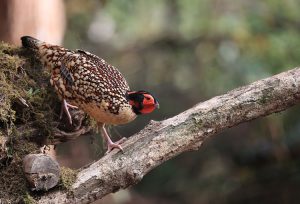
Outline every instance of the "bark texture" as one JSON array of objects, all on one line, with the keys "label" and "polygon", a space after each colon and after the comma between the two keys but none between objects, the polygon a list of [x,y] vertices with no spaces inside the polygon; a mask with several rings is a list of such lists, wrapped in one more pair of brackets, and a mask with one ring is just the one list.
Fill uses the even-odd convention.
[{"label": "bark texture", "polygon": [[300,67],[295,69],[279,74],[269,78],[257,81],[247,86],[235,89],[223,95],[215,97],[207,101],[200,103],[178,115],[160,122],[152,121],[143,130],[131,137],[123,144],[124,150],[124,154],[115,150],[89,166],[81,169],[74,184],[69,192],[61,191],[54,191],[42,197],[38,203],[89,203],[111,193],[138,183],[148,172],[165,161],[170,159],[183,152],[193,150],[197,150],[206,139],[228,128],[253,119],[281,111],[299,102],[300,98]]}]

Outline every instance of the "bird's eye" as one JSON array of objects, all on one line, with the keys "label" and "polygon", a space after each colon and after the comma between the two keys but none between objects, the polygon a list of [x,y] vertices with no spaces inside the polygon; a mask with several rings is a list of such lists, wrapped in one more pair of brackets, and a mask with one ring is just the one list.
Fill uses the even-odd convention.
[{"label": "bird's eye", "polygon": [[146,100],[150,100],[150,97],[146,97],[145,96]]}]

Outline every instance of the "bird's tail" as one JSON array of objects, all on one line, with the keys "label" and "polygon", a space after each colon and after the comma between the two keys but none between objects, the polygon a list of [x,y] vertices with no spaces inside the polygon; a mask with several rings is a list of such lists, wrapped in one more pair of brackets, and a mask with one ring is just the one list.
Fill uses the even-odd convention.
[{"label": "bird's tail", "polygon": [[21,37],[21,39],[23,47],[33,49],[38,49],[39,45],[43,44],[44,42],[41,41],[37,39],[30,36],[25,36]]}]

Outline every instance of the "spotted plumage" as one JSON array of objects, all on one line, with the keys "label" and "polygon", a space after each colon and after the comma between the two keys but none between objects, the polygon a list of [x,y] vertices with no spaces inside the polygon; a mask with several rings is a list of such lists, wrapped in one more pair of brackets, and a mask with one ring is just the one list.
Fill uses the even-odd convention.
[{"label": "spotted plumage", "polygon": [[102,59],[88,52],[80,50],[72,51],[59,46],[55,46],[40,42],[42,43],[38,44],[38,54],[45,67],[47,67],[52,74],[51,75],[50,83],[54,86],[60,98],[65,99],[70,103],[79,107],[89,114],[99,122],[110,124],[121,124],[129,122],[136,117],[126,97],[126,93],[129,91],[129,87],[126,81],[120,72],[113,66],[107,63]]},{"label": "spotted plumage", "polygon": [[[132,92],[129,87],[125,79],[119,71],[113,66],[109,64],[103,59],[91,53],[81,50],[72,51],[59,46],[48,44],[28,36],[21,37],[23,46],[34,51],[43,64],[51,73],[50,83],[55,89],[59,96],[63,101],[63,109],[67,114],[71,124],[72,120],[67,107],[78,107],[87,113],[92,117],[100,124],[122,124],[127,123],[135,119],[138,114],[152,112],[158,105],[157,100],[147,92]],[[118,144],[112,143],[112,146],[121,149]],[[135,97],[136,94],[141,97]],[[105,130],[104,134],[108,136]]]}]

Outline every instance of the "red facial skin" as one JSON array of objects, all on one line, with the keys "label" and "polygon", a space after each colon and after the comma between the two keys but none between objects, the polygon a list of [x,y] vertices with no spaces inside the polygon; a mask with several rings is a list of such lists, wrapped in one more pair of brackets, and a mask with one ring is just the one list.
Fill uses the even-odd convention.
[{"label": "red facial skin", "polygon": [[143,93],[144,98],[142,104],[143,104],[143,108],[141,109],[140,110],[140,106],[139,102],[137,102],[133,100],[131,100],[129,101],[130,105],[134,106],[138,108],[141,114],[147,114],[153,112],[156,108],[160,108],[159,107],[158,103],[157,103],[152,95],[145,93]]},{"label": "red facial skin", "polygon": [[150,113],[155,110],[156,106],[157,108],[157,103],[155,103],[155,101],[153,97],[154,96],[152,96],[149,94],[143,94],[145,98],[144,97],[143,104],[143,109],[140,110],[141,113],[144,114]]}]

